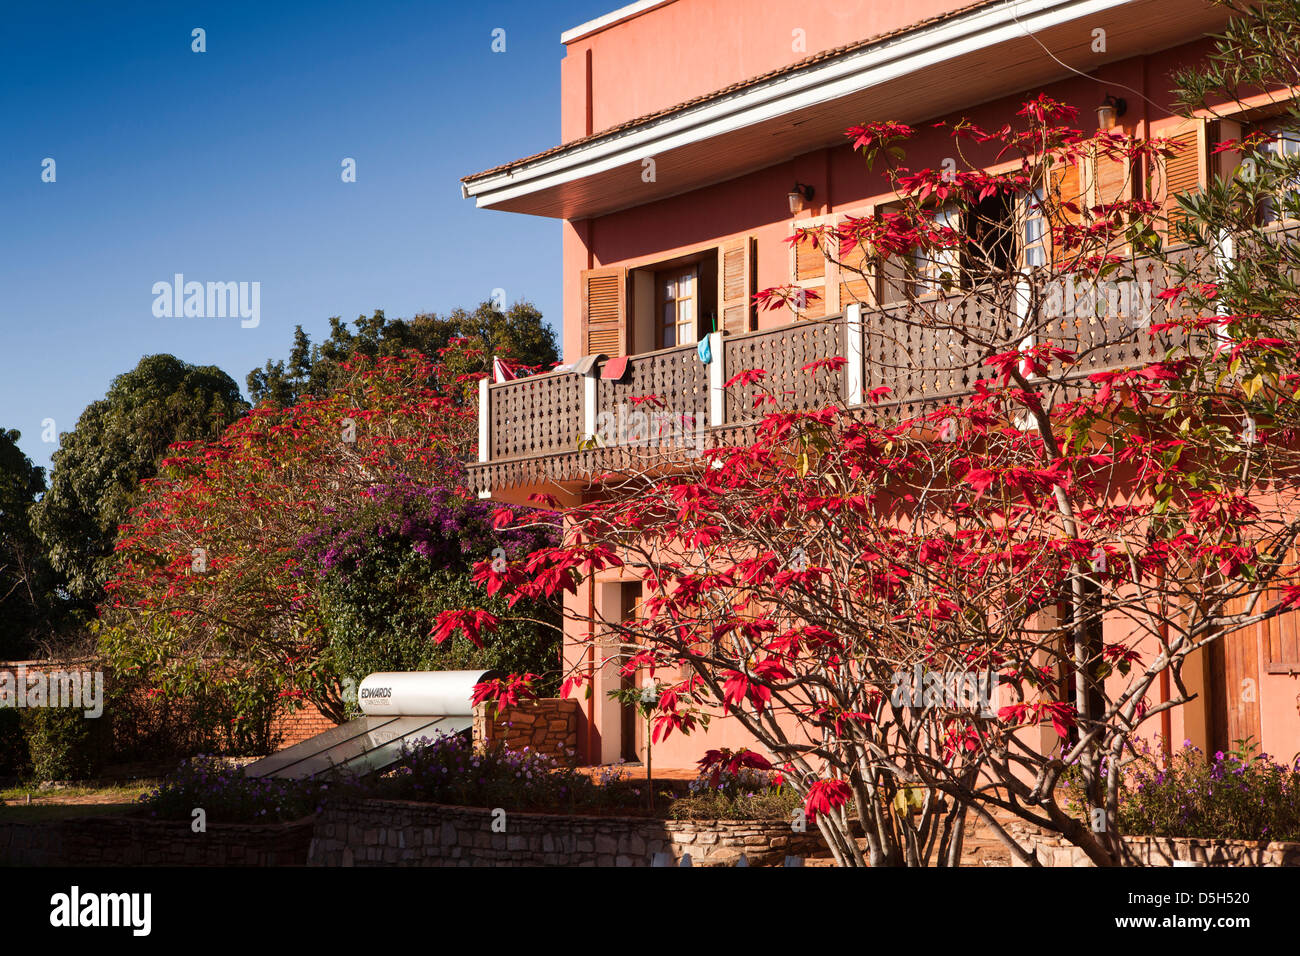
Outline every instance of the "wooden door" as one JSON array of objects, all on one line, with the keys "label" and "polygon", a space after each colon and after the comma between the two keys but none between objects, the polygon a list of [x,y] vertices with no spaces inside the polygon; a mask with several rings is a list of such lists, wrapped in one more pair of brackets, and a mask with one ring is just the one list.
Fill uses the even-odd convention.
[{"label": "wooden door", "polygon": [[[636,706],[624,701],[621,705],[620,720],[620,757],[627,762],[637,762],[640,758],[637,745],[637,731],[640,721]],[[638,615],[642,589],[640,583],[623,583],[620,588],[621,609],[622,621],[634,620]],[[637,686],[637,673],[620,675],[620,689],[627,690]]]},{"label": "wooden door", "polygon": [[[1210,695],[1211,751],[1230,751],[1242,740],[1252,737],[1257,744],[1262,736],[1259,703],[1259,626],[1253,625],[1220,637],[1210,645]],[[1239,613],[1238,602],[1229,602],[1226,614]]]}]

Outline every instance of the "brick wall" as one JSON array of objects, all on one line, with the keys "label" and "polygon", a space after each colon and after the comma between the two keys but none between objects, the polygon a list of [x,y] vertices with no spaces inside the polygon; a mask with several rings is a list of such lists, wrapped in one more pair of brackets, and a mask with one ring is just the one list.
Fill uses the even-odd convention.
[{"label": "brick wall", "polygon": [[[337,726],[336,722],[327,717],[311,704],[305,704],[292,709],[287,705],[278,710],[272,719],[271,728],[272,739],[279,748],[290,746]],[[91,671],[102,670],[105,674],[105,695],[112,673],[100,659],[89,657],[64,661],[37,660],[0,662],[0,673],[7,672],[13,675],[16,682],[20,666],[29,674],[46,673],[53,671]]]},{"label": "brick wall", "polygon": [[303,741],[338,726],[335,721],[321,713],[314,705],[305,704],[291,710],[287,707],[280,709],[273,718],[271,726],[272,739],[276,741],[276,747],[282,749]]},{"label": "brick wall", "polygon": [[577,699],[544,698],[522,701],[519,705],[500,708],[489,718],[487,705],[479,704],[474,711],[474,739],[476,743],[502,742],[511,749],[521,750],[526,747],[544,754],[567,760],[576,759],[580,708]]}]

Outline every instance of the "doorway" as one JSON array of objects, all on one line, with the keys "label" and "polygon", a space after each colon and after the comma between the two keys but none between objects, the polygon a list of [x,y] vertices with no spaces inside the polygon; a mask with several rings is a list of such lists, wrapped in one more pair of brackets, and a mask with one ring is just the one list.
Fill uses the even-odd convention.
[{"label": "doorway", "polygon": [[[637,730],[640,722],[635,703],[625,700],[620,703],[620,756],[624,761],[633,762],[640,760],[637,744]],[[632,621],[638,617],[642,594],[642,586],[640,582],[631,583],[624,582],[620,586],[621,621]],[[620,674],[620,690],[628,691],[638,686],[636,673]]]}]

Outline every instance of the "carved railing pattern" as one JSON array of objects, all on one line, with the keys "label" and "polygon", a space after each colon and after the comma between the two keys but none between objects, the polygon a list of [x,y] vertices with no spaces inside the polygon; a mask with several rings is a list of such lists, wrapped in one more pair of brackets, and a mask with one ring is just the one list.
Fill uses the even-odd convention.
[{"label": "carved railing pattern", "polygon": [[[738,382],[726,391],[726,422],[737,423],[758,419],[772,410],[808,410],[845,400],[845,370],[826,367],[810,372],[803,371],[804,367],[820,359],[845,356],[845,327],[842,315],[826,319],[801,322],[776,328],[747,333],[724,339],[726,373],[729,378],[745,370],[764,370],[762,379],[750,383]],[[760,395],[769,395],[776,403],[764,402],[756,408],[755,401]]]},{"label": "carved railing pattern", "polygon": [[549,373],[491,385],[488,389],[490,422],[490,460],[498,460],[540,456],[575,449],[583,427],[583,377],[573,373]]},{"label": "carved railing pattern", "polygon": [[[655,457],[654,449],[591,439],[618,421],[619,408],[653,414],[654,404],[633,401],[656,395],[665,411],[709,430],[709,442],[729,441],[752,432],[754,423],[769,409],[806,410],[853,398],[849,390],[859,378],[862,400],[882,385],[891,390],[879,403],[890,416],[904,417],[928,412],[971,392],[978,378],[991,376],[990,355],[1017,347],[1030,334],[1081,355],[1080,362],[1053,400],[1077,398],[1089,373],[1155,361],[1175,346],[1207,347],[1211,333],[1189,338],[1178,330],[1151,335],[1150,327],[1169,320],[1169,307],[1157,294],[1175,281],[1166,266],[1141,258],[1113,273],[1099,289],[1075,284],[1068,292],[1059,278],[1016,288],[993,287],[861,311],[860,326],[845,314],[713,339],[713,365],[701,361],[694,344],[630,357],[626,371],[617,379],[603,377],[610,360],[600,360],[586,374],[554,373],[488,386],[488,461],[470,467],[471,485],[482,490],[527,484],[589,480],[603,472],[642,468]],[[805,365],[835,356],[857,361],[855,367],[804,372]],[[720,390],[721,382],[751,369],[765,370],[762,379]],[[775,395],[776,404],[754,405],[760,392]],[[1213,263],[1196,262],[1198,272],[1209,278]],[[849,349],[847,335],[859,336]]]}]

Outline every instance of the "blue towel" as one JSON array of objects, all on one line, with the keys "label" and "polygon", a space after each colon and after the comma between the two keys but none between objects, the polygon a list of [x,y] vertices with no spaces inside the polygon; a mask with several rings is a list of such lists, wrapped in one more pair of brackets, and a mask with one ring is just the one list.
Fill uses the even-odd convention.
[{"label": "blue towel", "polygon": [[710,336],[706,336],[699,341],[697,348],[697,353],[701,363],[707,365],[711,363],[712,359]]}]

